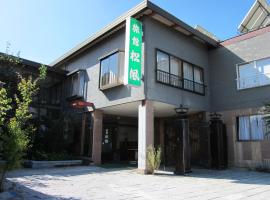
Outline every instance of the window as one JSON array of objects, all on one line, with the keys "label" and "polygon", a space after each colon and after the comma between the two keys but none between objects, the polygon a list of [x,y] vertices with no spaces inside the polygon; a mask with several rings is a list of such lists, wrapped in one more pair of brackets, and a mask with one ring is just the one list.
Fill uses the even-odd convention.
[{"label": "window", "polygon": [[270,83],[270,58],[266,58],[246,63],[237,65],[237,88],[239,89],[243,89],[256,87],[260,86],[269,85]]},{"label": "window", "polygon": [[169,55],[160,51],[158,51],[157,54],[157,68],[162,71],[167,72],[169,72]]},{"label": "window", "polygon": [[205,91],[204,90],[204,86],[203,82],[204,84],[203,75],[203,70],[197,67],[194,67],[194,88],[195,92]]},{"label": "window", "polygon": [[61,85],[59,84],[60,85],[56,85],[50,88],[50,98],[51,98],[50,100],[51,104],[56,105],[60,104],[61,98]]},{"label": "window", "polygon": [[201,94],[205,94],[205,87],[203,77],[203,72],[202,68],[196,66],[190,63],[184,61],[176,57],[164,52],[160,50],[157,50],[156,54],[157,58],[157,81],[162,83],[171,85],[172,86],[190,91]]},{"label": "window", "polygon": [[76,70],[74,71],[69,73],[68,75],[67,82],[67,97],[85,97],[85,86],[86,88],[85,79],[85,70]]},{"label": "window", "polygon": [[266,125],[265,124],[264,115],[252,115],[250,116],[242,116],[238,117],[238,139],[241,140],[247,140],[245,141],[252,140],[263,140],[267,131]]},{"label": "window", "polygon": [[171,72],[170,70],[171,85],[176,86],[180,86],[178,87],[182,86],[182,80],[181,82],[182,72],[182,61],[175,57],[171,56],[170,57],[170,64]]},{"label": "window", "polygon": [[183,64],[184,80],[184,88],[189,90],[193,90],[193,78],[194,80],[193,73],[193,66],[191,64],[184,62]]},{"label": "window", "polygon": [[123,80],[124,60],[124,52],[120,51],[118,51],[109,55],[104,57],[105,58],[100,59],[100,89],[105,89],[116,86],[122,84],[123,84]]},{"label": "window", "polygon": [[170,82],[170,68],[169,63],[170,63],[169,59],[169,55],[160,51],[157,51],[157,68],[161,73],[157,75],[159,75],[159,79],[164,83],[165,83],[169,84]]}]

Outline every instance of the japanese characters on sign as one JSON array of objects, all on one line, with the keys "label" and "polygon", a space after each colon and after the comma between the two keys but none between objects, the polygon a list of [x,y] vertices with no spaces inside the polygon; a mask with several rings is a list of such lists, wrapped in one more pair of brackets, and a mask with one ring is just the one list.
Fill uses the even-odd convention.
[{"label": "japanese characters on sign", "polygon": [[139,21],[133,18],[129,17],[126,21],[126,36],[125,57],[125,84],[127,84],[135,86],[140,86],[141,84],[141,75],[142,55],[142,34],[143,36],[142,27],[142,23]]}]

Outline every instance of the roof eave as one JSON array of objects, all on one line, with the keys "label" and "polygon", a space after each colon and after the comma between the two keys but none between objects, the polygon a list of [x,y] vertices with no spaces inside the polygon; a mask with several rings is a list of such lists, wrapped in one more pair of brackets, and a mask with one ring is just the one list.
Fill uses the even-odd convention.
[{"label": "roof eave", "polygon": [[177,18],[156,5],[147,0],[145,0],[139,4],[128,11],[115,20],[104,28],[99,31],[92,36],[87,39],[83,42],[73,48],[62,56],[57,59],[51,63],[50,62],[50,66],[58,66],[62,64],[70,57],[75,55],[83,49],[84,49],[93,42],[106,34],[122,24],[126,19],[127,17],[131,17],[139,14],[143,12],[144,10],[149,9],[156,13],[157,13],[168,19],[172,21],[176,24],[180,26],[184,29],[191,33],[192,35],[196,36],[205,42],[209,45],[213,47],[217,47],[218,46],[218,42],[211,38],[203,34],[182,21]]},{"label": "roof eave", "polygon": [[210,45],[214,47],[216,47],[218,46],[218,42],[211,38],[205,35],[187,24],[174,16],[166,11],[162,9],[156,5],[150,2],[148,2],[148,8],[159,14],[168,19],[172,21],[186,30],[192,34],[198,37]]},{"label": "roof eave", "polygon": [[122,15],[99,31],[81,43],[76,46],[60,57],[51,63],[50,62],[50,66],[54,66],[58,65],[67,58],[73,54],[77,51],[89,44],[95,40],[108,32],[122,23],[124,22],[127,17],[132,16],[140,12],[146,8],[147,8],[147,0],[145,0]]}]

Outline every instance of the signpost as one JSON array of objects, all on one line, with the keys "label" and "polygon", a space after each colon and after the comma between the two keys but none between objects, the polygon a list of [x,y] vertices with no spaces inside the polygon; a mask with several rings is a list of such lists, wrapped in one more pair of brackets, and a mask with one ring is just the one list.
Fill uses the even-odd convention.
[{"label": "signpost", "polygon": [[141,84],[141,77],[142,55],[142,34],[143,36],[142,27],[142,23],[139,21],[133,18],[129,17],[126,21],[126,30],[125,51],[125,74],[124,83],[129,85],[136,86],[140,86]]}]

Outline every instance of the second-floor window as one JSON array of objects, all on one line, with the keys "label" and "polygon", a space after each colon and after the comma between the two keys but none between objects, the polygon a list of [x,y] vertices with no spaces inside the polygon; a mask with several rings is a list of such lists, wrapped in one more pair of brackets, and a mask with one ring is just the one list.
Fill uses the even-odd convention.
[{"label": "second-floor window", "polygon": [[237,89],[244,89],[256,87],[260,86],[269,85],[270,83],[270,58],[263,58],[265,59],[256,60],[251,62],[240,64],[237,65]]},{"label": "second-floor window", "polygon": [[68,75],[67,82],[67,97],[85,97],[85,90],[86,85],[85,78],[85,70],[74,70],[76,71],[72,72]]},{"label": "second-floor window", "polygon": [[117,49],[117,51],[100,59],[100,89],[105,89],[109,88],[123,84],[123,80],[124,60],[124,52],[122,51],[118,51]]},{"label": "second-floor window", "polygon": [[157,81],[166,84],[179,88],[197,93],[201,94],[205,94],[205,88],[203,74],[203,69],[190,63],[169,54],[160,50],[156,50],[157,64]]},{"label": "second-floor window", "polygon": [[59,85],[54,85],[48,88],[42,87],[39,91],[39,102],[40,104],[59,105],[61,101],[61,93],[62,87],[61,89],[61,84],[57,84]]}]

